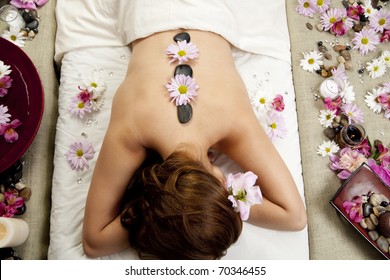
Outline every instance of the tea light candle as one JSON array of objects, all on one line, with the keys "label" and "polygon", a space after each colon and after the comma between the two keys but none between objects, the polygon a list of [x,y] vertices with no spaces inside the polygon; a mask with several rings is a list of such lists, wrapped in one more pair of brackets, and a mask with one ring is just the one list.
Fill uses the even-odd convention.
[{"label": "tea light candle", "polygon": [[343,81],[340,79],[336,77],[332,77],[323,81],[320,86],[319,90],[323,98],[330,97],[328,98],[334,99],[339,96],[340,93],[343,89]]},{"label": "tea light candle", "polygon": [[29,228],[27,223],[22,219],[16,218],[12,218],[0,217],[0,248],[12,247],[21,245],[25,242],[29,234]]}]

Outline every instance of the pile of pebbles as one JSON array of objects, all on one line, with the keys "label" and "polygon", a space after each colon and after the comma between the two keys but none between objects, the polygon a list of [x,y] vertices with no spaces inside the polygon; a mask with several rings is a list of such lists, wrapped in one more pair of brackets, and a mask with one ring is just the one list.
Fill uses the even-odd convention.
[{"label": "pile of pebbles", "polygon": [[366,202],[362,205],[364,219],[360,222],[360,226],[366,230],[368,235],[370,239],[376,243],[380,250],[388,254],[390,251],[390,203],[388,198],[384,194],[369,193],[366,197]]}]

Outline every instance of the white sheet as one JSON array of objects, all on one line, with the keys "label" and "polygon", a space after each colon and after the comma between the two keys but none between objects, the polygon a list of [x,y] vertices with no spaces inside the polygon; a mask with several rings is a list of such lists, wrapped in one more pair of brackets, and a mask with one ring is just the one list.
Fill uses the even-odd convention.
[{"label": "white sheet", "polygon": [[[110,44],[109,34],[106,41],[99,37],[96,41],[91,37],[83,43],[73,45],[69,44],[81,35],[74,22],[68,23],[65,10],[57,10],[57,18],[60,37],[57,41],[57,58],[62,57],[61,79],[59,99],[59,114],[57,129],[52,194],[52,202],[49,259],[87,259],[82,249],[81,235],[85,201],[93,168],[108,122],[112,97],[124,77],[131,54],[128,48],[121,45]],[[289,57],[289,49],[277,57],[266,54],[256,54],[240,49],[234,48],[233,53],[237,67],[246,85],[250,96],[259,91],[266,91],[273,95],[283,94],[286,106],[283,114],[287,123],[288,133],[285,137],[274,142],[293,175],[302,197],[304,196],[294,90],[292,81],[291,66],[283,57]],[[307,229],[297,232],[282,232],[255,227],[245,223],[243,231],[237,243],[229,249],[225,259],[308,259],[309,255]],[[104,105],[99,112],[87,116],[82,120],[71,115],[67,109],[71,98],[77,94],[81,78],[93,74],[100,76],[107,86]],[[73,142],[82,140],[91,142],[97,152],[91,161],[89,170],[76,172],[71,169],[64,156]],[[103,14],[97,10],[101,7],[117,1],[94,1],[96,11],[89,15],[85,9],[83,19],[90,24],[86,28],[94,26],[93,22]],[[215,162],[226,172],[238,172],[237,165],[220,155]],[[133,259],[137,257],[130,249],[120,253],[107,257],[103,259]],[[283,23],[285,17],[283,1],[274,1],[279,8],[283,2],[283,9],[277,13]],[[90,1],[80,1],[91,9]],[[58,0],[58,7],[63,8],[64,1]],[[263,121],[265,114],[259,114],[259,121]],[[256,5],[260,13],[263,9],[263,5]],[[273,44],[273,37],[268,37],[269,43]],[[287,35],[283,34],[280,38],[275,38],[276,42]],[[252,41],[244,36],[241,41]],[[253,6],[251,12],[256,13]],[[251,32],[256,33],[253,26]]]}]

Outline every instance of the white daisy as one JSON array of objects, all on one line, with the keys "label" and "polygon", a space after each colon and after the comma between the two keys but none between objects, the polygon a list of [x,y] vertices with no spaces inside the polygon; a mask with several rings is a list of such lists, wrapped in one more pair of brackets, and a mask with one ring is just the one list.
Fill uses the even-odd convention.
[{"label": "white daisy", "polygon": [[20,30],[15,29],[12,29],[8,30],[4,30],[4,33],[0,36],[7,40],[13,43],[19,47],[21,48],[25,46],[25,41],[26,39],[23,34]]},{"label": "white daisy", "polygon": [[378,99],[378,96],[383,93],[383,88],[375,88],[371,91],[373,92],[367,92],[367,93],[364,100],[367,105],[374,113],[379,114],[382,110],[382,106]]},{"label": "white daisy", "polygon": [[326,128],[332,126],[332,123],[334,119],[336,116],[336,110],[332,110],[326,109],[324,110],[320,110],[320,114],[318,118],[318,121],[319,119],[321,125]]},{"label": "white daisy", "polygon": [[322,53],[317,51],[318,50],[315,50],[308,53],[307,52],[303,52],[304,57],[301,61],[300,59],[300,66],[301,66],[303,70],[308,71],[313,73],[313,72],[321,69],[321,67],[319,66],[323,65],[323,57]]},{"label": "white daisy", "polygon": [[331,156],[338,152],[340,149],[338,145],[332,140],[326,141],[324,140],[321,145],[318,146],[317,150],[317,154],[321,155],[323,157],[327,156]]},{"label": "white daisy", "polygon": [[93,71],[91,75],[86,77],[82,78],[82,83],[83,83],[80,87],[80,89],[85,90],[91,92],[95,95],[96,94],[100,95],[105,91],[107,87],[105,82],[101,77],[98,71]]},{"label": "white daisy", "polygon": [[373,8],[372,3],[371,5],[371,0],[365,0],[363,6],[364,13],[365,17],[369,18],[371,16],[376,13],[377,10]]},{"label": "white daisy", "polygon": [[390,67],[390,51],[386,50],[384,51],[383,51],[379,59],[383,61],[386,65],[388,67]]},{"label": "white daisy", "polygon": [[262,90],[255,92],[251,99],[251,102],[254,109],[258,112],[262,112],[269,111],[273,108],[272,103],[273,100],[270,92]]},{"label": "white daisy", "polygon": [[103,98],[102,94],[93,94],[91,101],[91,107],[93,111],[99,111],[104,104],[104,96]]},{"label": "white daisy", "polygon": [[9,65],[5,65],[3,61],[0,60],[0,78],[1,78],[8,75],[13,71],[11,69],[10,71],[10,67]]},{"label": "white daisy", "polygon": [[373,59],[372,62],[367,62],[368,67],[367,65],[366,69],[369,73],[369,76],[374,79],[382,77],[386,72],[386,62],[385,64],[384,60],[378,59]]},{"label": "white daisy", "polygon": [[345,81],[345,85],[344,88],[340,94],[340,96],[342,99],[343,103],[351,103],[355,101],[355,94],[353,86],[347,81]]},{"label": "white daisy", "polygon": [[9,122],[10,120],[11,115],[7,113],[8,111],[8,107],[6,106],[0,105],[0,124],[4,124]]}]

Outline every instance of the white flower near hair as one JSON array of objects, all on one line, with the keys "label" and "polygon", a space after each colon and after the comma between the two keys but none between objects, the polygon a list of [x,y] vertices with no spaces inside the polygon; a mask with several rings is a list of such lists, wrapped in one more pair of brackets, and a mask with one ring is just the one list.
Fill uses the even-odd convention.
[{"label": "white flower near hair", "polygon": [[241,219],[244,221],[249,218],[250,210],[252,206],[257,204],[261,204],[263,199],[259,186],[254,185],[256,184],[257,176],[253,172],[249,171],[245,173],[228,174],[226,182],[226,185],[230,195],[229,195],[228,199],[232,202],[232,205],[235,211],[240,213]]}]

